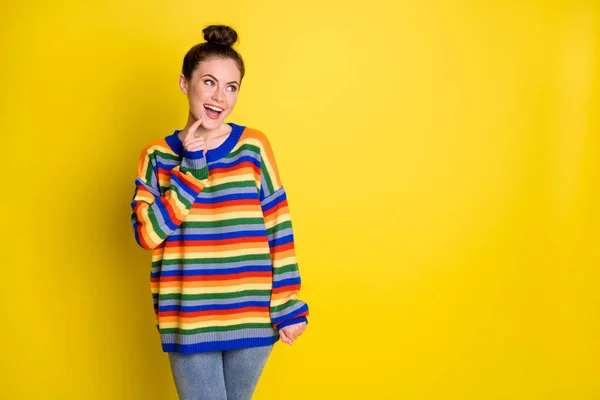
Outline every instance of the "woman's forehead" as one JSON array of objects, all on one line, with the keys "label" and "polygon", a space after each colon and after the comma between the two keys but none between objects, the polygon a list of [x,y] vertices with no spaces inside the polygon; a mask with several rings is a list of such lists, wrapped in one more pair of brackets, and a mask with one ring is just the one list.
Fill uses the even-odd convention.
[{"label": "woman's forehead", "polygon": [[220,81],[227,82],[235,81],[239,82],[240,78],[240,72],[236,63],[234,60],[226,58],[214,58],[200,62],[196,70],[197,76],[202,76],[206,74],[212,75]]}]

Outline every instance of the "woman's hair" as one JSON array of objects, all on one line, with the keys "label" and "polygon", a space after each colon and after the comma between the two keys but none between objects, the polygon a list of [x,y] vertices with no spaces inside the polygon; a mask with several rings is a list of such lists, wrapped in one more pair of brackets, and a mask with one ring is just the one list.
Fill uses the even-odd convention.
[{"label": "woman's hair", "polygon": [[240,83],[244,76],[245,70],[242,58],[231,46],[237,41],[238,36],[235,30],[229,26],[221,25],[210,25],[203,29],[205,42],[197,44],[188,51],[183,60],[182,73],[187,80],[190,80],[193,72],[200,62],[216,58],[220,58],[231,59],[235,61],[241,74]]}]

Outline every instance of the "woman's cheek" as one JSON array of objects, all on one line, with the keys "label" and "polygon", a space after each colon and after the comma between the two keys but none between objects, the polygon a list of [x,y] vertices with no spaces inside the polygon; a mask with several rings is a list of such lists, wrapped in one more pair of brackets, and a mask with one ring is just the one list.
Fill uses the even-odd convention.
[{"label": "woman's cheek", "polygon": [[237,101],[237,93],[232,95],[231,95],[228,102],[231,109],[232,108],[235,106],[235,105]]}]

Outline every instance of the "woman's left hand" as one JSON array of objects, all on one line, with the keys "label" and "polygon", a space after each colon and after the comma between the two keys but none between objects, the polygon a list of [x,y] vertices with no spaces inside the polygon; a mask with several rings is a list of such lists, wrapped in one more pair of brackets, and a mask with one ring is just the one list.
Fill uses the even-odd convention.
[{"label": "woman's left hand", "polygon": [[302,322],[284,327],[279,330],[279,333],[283,342],[291,345],[304,331],[306,327],[306,322]]}]

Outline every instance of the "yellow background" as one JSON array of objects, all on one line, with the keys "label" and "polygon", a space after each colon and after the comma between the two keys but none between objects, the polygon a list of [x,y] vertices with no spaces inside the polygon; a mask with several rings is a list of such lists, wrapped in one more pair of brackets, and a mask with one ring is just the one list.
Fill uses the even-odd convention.
[{"label": "yellow background", "polygon": [[248,68],[232,121],[260,129],[270,137],[289,197],[303,282],[301,296],[312,308],[307,333],[292,347],[278,344],[255,393],[257,399],[600,399],[600,245],[600,3],[593,1],[324,1],[283,2],[262,0],[217,2],[115,1],[4,1],[0,7],[0,80],[3,181],[2,212],[1,344],[0,399],[176,399],[175,387],[154,326],[149,284],[150,254],[136,246],[129,218],[137,158],[144,145],[185,125],[187,105],[176,83],[185,51],[202,39],[201,28],[210,23],[231,24],[240,34],[239,48]]}]

